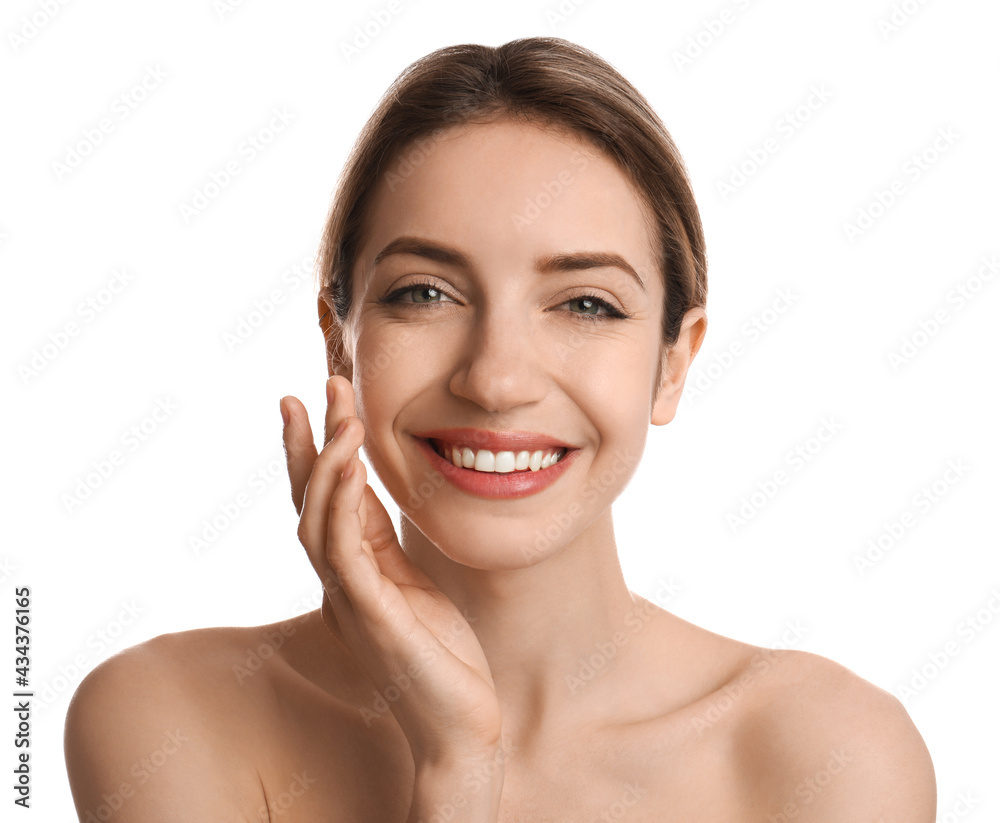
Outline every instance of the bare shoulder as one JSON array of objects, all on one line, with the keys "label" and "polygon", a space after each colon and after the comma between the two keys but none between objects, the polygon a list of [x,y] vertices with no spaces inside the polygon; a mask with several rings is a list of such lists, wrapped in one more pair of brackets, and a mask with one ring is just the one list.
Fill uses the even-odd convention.
[{"label": "bare shoulder", "polygon": [[747,663],[747,671],[767,672],[754,699],[749,701],[738,730],[739,763],[758,812],[770,820],[831,821],[853,820],[875,823],[933,823],[936,812],[936,785],[932,762],[925,743],[899,699],[830,659],[804,651],[758,649]]},{"label": "bare shoulder", "polygon": [[113,811],[117,822],[180,819],[254,819],[265,802],[259,779],[243,752],[253,751],[254,723],[246,718],[261,718],[263,702],[268,699],[266,678],[253,678],[254,651],[267,645],[268,635],[286,624],[262,627],[201,629],[162,635],[127,649],[97,666],[79,685],[68,707],[65,729],[65,755],[73,796],[81,819],[105,819]]}]

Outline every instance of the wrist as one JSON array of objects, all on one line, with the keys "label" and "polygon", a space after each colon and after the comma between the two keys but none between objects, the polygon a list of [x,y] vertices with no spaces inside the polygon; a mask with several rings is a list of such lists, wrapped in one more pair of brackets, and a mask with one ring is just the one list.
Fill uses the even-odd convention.
[{"label": "wrist", "polygon": [[459,751],[454,750],[422,753],[414,755],[415,776],[429,779],[450,779],[456,775],[472,772],[503,776],[505,761],[505,752],[499,741],[495,746]]},{"label": "wrist", "polygon": [[504,751],[498,744],[494,749],[471,752],[448,752],[415,760],[414,787],[410,813],[406,823],[422,823],[433,820],[447,819],[453,823],[494,823],[497,817],[504,776]]},{"label": "wrist", "polygon": [[497,736],[488,740],[461,739],[409,740],[411,753],[417,772],[424,770],[430,773],[446,773],[492,762],[502,766],[505,761],[502,738]]}]

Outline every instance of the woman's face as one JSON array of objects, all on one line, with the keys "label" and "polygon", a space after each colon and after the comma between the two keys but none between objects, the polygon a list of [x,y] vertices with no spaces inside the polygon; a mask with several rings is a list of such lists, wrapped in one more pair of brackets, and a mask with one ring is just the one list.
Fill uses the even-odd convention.
[{"label": "woman's face", "polygon": [[[354,270],[354,306],[345,336],[359,415],[366,428],[365,450],[371,465],[406,517],[451,560],[481,569],[518,568],[536,563],[572,541],[596,538],[600,518],[610,525],[610,506],[639,464],[649,423],[670,421],[679,392],[657,391],[664,289],[643,204],[613,162],[579,138],[533,125],[503,122],[456,127],[408,154],[411,164],[391,167],[379,184],[369,212],[366,238]],[[565,451],[555,464],[537,462],[560,444]],[[472,454],[474,467],[452,465]]]}]

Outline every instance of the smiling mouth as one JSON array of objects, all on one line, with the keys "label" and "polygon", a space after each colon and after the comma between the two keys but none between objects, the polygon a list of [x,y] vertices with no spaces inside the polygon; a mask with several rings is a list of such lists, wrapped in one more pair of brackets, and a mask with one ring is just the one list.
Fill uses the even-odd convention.
[{"label": "smiling mouth", "polygon": [[505,451],[475,450],[469,447],[453,444],[434,438],[425,439],[437,454],[457,467],[485,473],[537,472],[546,469],[562,460],[567,453],[568,449],[560,447],[535,450]]}]

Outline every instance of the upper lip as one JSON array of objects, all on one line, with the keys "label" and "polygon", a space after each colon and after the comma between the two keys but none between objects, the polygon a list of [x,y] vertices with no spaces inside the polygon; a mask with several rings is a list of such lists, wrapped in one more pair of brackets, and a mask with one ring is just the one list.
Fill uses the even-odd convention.
[{"label": "upper lip", "polygon": [[468,447],[474,450],[481,449],[492,451],[532,451],[553,448],[564,448],[568,450],[575,448],[556,437],[541,433],[519,430],[495,431],[467,428],[452,428],[415,432],[414,436],[425,439],[441,440],[452,446]]}]

